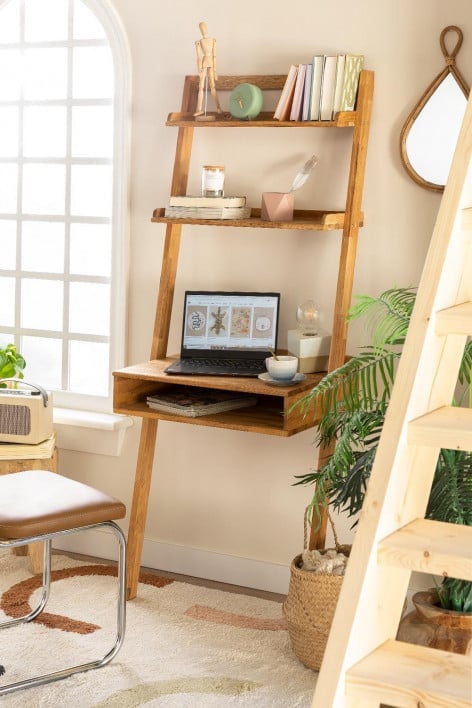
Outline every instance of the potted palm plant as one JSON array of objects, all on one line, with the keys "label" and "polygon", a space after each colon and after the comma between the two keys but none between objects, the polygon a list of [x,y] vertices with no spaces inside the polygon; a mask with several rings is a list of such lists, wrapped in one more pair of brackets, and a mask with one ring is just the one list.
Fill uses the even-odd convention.
[{"label": "potted palm plant", "polygon": [[[316,440],[319,446],[328,446],[337,443],[332,456],[318,469],[302,475],[297,475],[295,484],[315,485],[311,505],[315,523],[320,521],[322,513],[331,507],[354,518],[362,507],[395,378],[397,364],[401,354],[416,296],[416,288],[392,288],[378,297],[360,296],[349,314],[349,319],[366,318],[372,343],[365,346],[342,366],[331,372],[298,403],[307,415],[317,410],[322,411]],[[468,451],[441,450],[439,456],[426,514],[427,518],[453,523],[472,525],[472,453]],[[472,620],[472,582],[460,579],[445,578],[438,587],[429,593],[431,601],[454,613],[469,613]],[[458,392],[457,405],[471,405],[472,341],[466,345],[458,377]]]}]

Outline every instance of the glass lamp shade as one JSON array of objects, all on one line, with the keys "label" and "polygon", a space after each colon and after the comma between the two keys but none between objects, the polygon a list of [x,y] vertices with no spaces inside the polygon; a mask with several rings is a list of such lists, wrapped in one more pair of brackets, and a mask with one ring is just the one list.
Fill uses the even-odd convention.
[{"label": "glass lamp shade", "polygon": [[320,311],[314,300],[307,300],[298,306],[296,316],[298,327],[302,334],[306,336],[314,336],[318,334],[319,326]]}]

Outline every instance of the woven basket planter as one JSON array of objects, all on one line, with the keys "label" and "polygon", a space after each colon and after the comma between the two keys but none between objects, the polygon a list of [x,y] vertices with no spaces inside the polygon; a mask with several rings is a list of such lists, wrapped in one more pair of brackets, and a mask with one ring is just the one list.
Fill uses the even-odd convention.
[{"label": "woven basket planter", "polygon": [[309,668],[316,670],[320,669],[343,579],[343,576],[325,575],[320,575],[301,569],[302,559],[301,553],[292,560],[289,590],[286,600],[283,605],[283,611],[287,621],[291,645],[294,653],[301,662]]},{"label": "woven basket planter", "polygon": [[[302,663],[309,668],[316,670],[320,669],[339,595],[344,576],[325,574],[318,574],[302,568],[302,554],[298,554],[291,563],[289,589],[287,597],[283,605],[283,612],[287,621],[290,640],[293,652]],[[352,546],[339,544],[331,518],[329,518],[334,534],[336,551],[349,556]],[[305,522],[304,547],[307,548],[306,515],[305,511]]]}]

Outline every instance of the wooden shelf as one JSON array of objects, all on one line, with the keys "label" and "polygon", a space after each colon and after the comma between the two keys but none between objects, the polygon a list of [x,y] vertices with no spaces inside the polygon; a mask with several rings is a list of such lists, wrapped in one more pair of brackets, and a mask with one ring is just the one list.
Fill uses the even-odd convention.
[{"label": "wooden shelf", "polygon": [[[273,120],[273,113],[263,112],[254,120],[236,120],[228,113],[215,115],[214,121],[195,120],[193,113],[197,105],[199,76],[185,76],[180,112],[169,113],[167,125],[177,128],[176,148],[170,195],[187,194],[188,180],[195,129],[234,128],[351,128],[351,155],[345,203],[341,210],[295,210],[293,222],[272,222],[261,220],[261,210],[253,207],[249,218],[241,220],[170,218],[164,216],[165,211],[162,207],[154,210],[152,222],[166,225],[162,266],[149,362],[114,371],[114,412],[142,418],[141,432],[132,505],[129,522],[127,579],[129,600],[136,595],[158,424],[160,420],[288,437],[312,427],[317,423],[318,412],[311,409],[305,414],[300,407],[292,408],[324,375],[311,373],[301,384],[283,387],[271,387],[257,379],[226,377],[168,376],[163,370],[168,361],[168,342],[183,225],[312,231],[343,231],[333,244],[339,248],[339,266],[336,279],[336,292],[330,353],[328,367],[331,372],[345,361],[347,332],[346,313],[350,307],[359,227],[364,224],[361,206],[373,90],[373,72],[363,71],[360,77],[356,111],[338,113],[334,120],[301,122]],[[198,386],[257,394],[259,400],[255,406],[196,418],[188,418],[151,410],[146,403],[146,396],[170,384]],[[230,91],[241,83],[253,83],[263,91],[274,91],[280,94],[287,75],[240,75],[236,76],[219,76],[216,85],[218,91]],[[327,520],[323,518],[319,533],[321,546],[311,538],[310,547],[323,547]],[[330,452],[323,447],[322,454],[326,456]]]},{"label": "wooden shelf", "polygon": [[[316,421],[312,409],[305,414],[299,408],[293,409],[294,404],[322,378],[323,374],[308,374],[303,382],[292,386],[274,387],[262,382],[258,378],[168,375],[163,370],[174,358],[170,357],[162,360],[154,360],[124,368],[114,372],[114,410],[118,413],[150,419],[159,419],[182,423],[233,429],[287,437],[312,427]],[[184,385],[234,391],[258,396],[258,402],[255,406],[194,418],[175,415],[150,409],[145,398],[166,388],[170,385]]]},{"label": "wooden shelf", "polygon": [[247,120],[238,120],[232,117],[230,113],[219,114],[211,111],[208,115],[214,116],[214,120],[206,121],[197,121],[191,113],[173,112],[169,114],[166,123],[167,126],[199,128],[254,128],[256,127],[267,128],[345,128],[354,127],[356,120],[356,111],[345,111],[337,114],[335,119],[331,121],[279,121],[273,119],[273,112],[262,112],[255,119]]},{"label": "wooden shelf", "polygon": [[[244,219],[202,219],[165,217],[165,208],[156,208],[153,213],[152,222],[158,223],[199,225],[247,228],[265,228],[287,230],[307,230],[326,231],[341,230],[344,226],[345,214],[341,212],[333,212],[310,210],[294,210],[294,221],[271,221],[261,220],[261,208],[251,208],[251,217]],[[357,226],[363,225],[363,214],[361,214]]]}]

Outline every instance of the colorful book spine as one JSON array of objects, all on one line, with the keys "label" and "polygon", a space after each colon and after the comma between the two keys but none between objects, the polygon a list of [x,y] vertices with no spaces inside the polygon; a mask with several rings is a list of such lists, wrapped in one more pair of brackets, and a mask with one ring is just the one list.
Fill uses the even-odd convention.
[{"label": "colorful book spine", "polygon": [[274,113],[274,119],[282,121],[288,120],[290,113],[298,70],[298,66],[293,64],[292,64],[287,75],[287,77]]},{"label": "colorful book spine", "polygon": [[310,120],[315,121],[319,120],[319,114],[321,90],[323,71],[323,55],[316,55],[313,57],[312,68],[312,84],[310,100]]},{"label": "colorful book spine", "polygon": [[355,110],[356,100],[360,74],[364,65],[364,55],[346,55],[346,58],[344,72],[343,85],[339,110],[344,111],[350,111]]},{"label": "colorful book spine", "polygon": [[319,118],[321,121],[332,120],[333,107],[334,101],[334,95],[336,76],[337,56],[333,55],[325,55],[323,62],[323,72],[320,102],[320,114]]},{"label": "colorful book spine", "polygon": [[311,64],[300,64],[291,66],[274,113],[274,119],[282,121],[302,121],[306,120],[315,121],[332,121],[340,111],[351,111],[355,109],[359,79],[364,63],[364,55],[335,54],[337,55],[314,55]]}]

